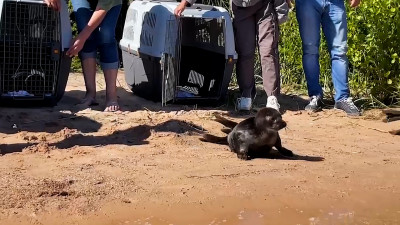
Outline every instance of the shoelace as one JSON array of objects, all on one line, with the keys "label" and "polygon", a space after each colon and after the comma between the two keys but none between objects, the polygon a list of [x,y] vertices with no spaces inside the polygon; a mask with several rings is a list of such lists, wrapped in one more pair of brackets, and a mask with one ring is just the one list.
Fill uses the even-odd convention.
[{"label": "shoelace", "polygon": [[350,97],[344,100],[348,105],[350,108],[351,109],[357,109],[356,105],[355,107],[353,100],[352,102],[352,97]]},{"label": "shoelace", "polygon": [[272,98],[271,100],[271,104],[273,105],[277,105],[278,107],[279,108],[280,108],[280,104],[278,102],[276,98]]},{"label": "shoelace", "polygon": [[310,101],[310,105],[317,105],[318,104],[318,100],[317,97],[313,96],[312,96]]}]

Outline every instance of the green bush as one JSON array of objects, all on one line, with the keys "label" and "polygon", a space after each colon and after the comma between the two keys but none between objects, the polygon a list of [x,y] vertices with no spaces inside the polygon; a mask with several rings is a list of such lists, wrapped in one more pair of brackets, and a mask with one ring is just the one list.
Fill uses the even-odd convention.
[{"label": "green bush", "polygon": [[399,103],[400,97],[400,49],[399,45],[400,41],[400,0],[369,0],[362,3],[359,9],[348,11],[349,19],[349,49],[348,53],[350,64],[350,69],[351,75],[349,83],[355,95],[359,97],[369,97],[372,99],[376,99],[385,104]]}]

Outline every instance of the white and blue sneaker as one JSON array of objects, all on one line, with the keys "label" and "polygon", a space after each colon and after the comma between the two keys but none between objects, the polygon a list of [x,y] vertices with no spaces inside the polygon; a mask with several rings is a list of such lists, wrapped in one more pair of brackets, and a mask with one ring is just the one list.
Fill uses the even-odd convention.
[{"label": "white and blue sneaker", "polygon": [[361,114],[359,109],[355,106],[353,101],[351,97],[347,98],[344,98],[336,102],[334,108],[337,109],[342,110],[346,112],[348,116],[360,116]]},{"label": "white and blue sneaker", "polygon": [[305,108],[306,111],[315,112],[321,111],[322,109],[322,103],[321,96],[311,96],[310,99],[309,103]]},{"label": "white and blue sneaker", "polygon": [[252,99],[248,97],[242,97],[237,99],[237,106],[236,104],[237,110],[242,111],[250,111],[250,110],[252,106]]}]

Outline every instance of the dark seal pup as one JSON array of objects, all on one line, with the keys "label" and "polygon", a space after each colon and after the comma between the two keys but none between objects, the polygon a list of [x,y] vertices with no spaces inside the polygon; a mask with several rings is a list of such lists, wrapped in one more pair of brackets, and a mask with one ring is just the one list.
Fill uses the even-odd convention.
[{"label": "dark seal pup", "polygon": [[261,108],[254,117],[247,118],[239,123],[234,122],[217,115],[216,116],[216,121],[231,129],[223,129],[221,130],[229,135],[223,137],[219,137],[205,133],[201,139],[203,141],[222,144],[228,144],[232,152],[235,152],[240,159],[246,160],[256,154],[265,153],[269,153],[273,146],[284,156],[293,157],[293,152],[283,147],[282,148],[281,140],[278,131],[281,129],[286,127],[286,122],[282,120],[282,116],[277,110],[270,108]]}]

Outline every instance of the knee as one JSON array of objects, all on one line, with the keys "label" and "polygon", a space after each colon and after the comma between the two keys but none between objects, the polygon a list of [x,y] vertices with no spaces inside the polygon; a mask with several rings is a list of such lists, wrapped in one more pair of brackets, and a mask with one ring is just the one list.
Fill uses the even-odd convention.
[{"label": "knee", "polygon": [[276,56],[278,53],[278,46],[260,46],[259,49],[261,56]]},{"label": "knee", "polygon": [[247,58],[249,58],[254,57],[255,51],[255,43],[246,43],[240,42],[236,40],[235,47],[236,45],[236,51],[238,55],[238,57]]},{"label": "knee", "polygon": [[347,46],[345,45],[335,45],[333,46],[332,47],[330,53],[331,53],[331,57],[334,58],[341,58],[346,57],[347,51]]},{"label": "knee", "polygon": [[112,63],[117,62],[119,61],[118,50],[116,42],[112,42],[114,43],[105,43],[99,46],[100,60],[103,63]]},{"label": "knee", "polygon": [[305,54],[318,55],[319,53],[319,46],[311,43],[307,43],[303,44],[303,53]]},{"label": "knee", "polygon": [[115,43],[115,30],[107,27],[100,27],[98,35],[99,40],[100,44],[99,42],[100,45],[103,44]]},{"label": "knee", "polygon": [[247,60],[254,60],[254,55],[255,53],[253,52],[249,53],[251,52],[246,52],[244,53],[238,53],[238,60],[244,61]]}]

